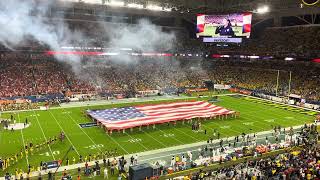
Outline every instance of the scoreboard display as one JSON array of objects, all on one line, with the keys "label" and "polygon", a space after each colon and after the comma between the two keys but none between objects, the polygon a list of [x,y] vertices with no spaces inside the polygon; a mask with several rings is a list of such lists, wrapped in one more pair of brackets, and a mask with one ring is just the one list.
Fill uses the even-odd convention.
[{"label": "scoreboard display", "polygon": [[196,36],[199,38],[202,37],[205,43],[210,41],[217,42],[241,42],[242,38],[250,38],[251,29],[252,13],[232,13],[234,14],[218,15],[213,15],[197,14],[197,32]]}]

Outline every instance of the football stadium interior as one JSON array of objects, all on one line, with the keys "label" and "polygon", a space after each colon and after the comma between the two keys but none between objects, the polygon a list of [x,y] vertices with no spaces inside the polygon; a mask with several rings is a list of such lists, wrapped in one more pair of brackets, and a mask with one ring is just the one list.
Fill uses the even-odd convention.
[{"label": "football stadium interior", "polygon": [[0,180],[23,179],[74,179],[149,180],[153,179],[188,180],[249,179],[320,180],[320,0],[122,0],[1,0],[0,6]]}]

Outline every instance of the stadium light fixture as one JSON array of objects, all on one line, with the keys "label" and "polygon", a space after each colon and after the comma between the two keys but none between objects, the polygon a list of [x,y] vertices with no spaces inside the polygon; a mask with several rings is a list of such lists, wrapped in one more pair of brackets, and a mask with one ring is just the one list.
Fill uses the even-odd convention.
[{"label": "stadium light fixture", "polygon": [[169,12],[173,11],[172,10],[172,8],[165,8],[162,10]]},{"label": "stadium light fixture", "polygon": [[260,14],[264,14],[269,12],[270,10],[268,6],[262,6],[264,7],[259,7],[256,11],[256,13]]},{"label": "stadium light fixture", "polygon": [[147,6],[147,9],[155,11],[161,11],[164,9],[160,6],[156,5],[151,5],[151,4]]},{"label": "stadium light fixture", "polygon": [[127,7],[131,8],[142,9],[143,9],[143,5],[141,4],[129,3],[131,4],[127,4]]},{"label": "stadium light fixture", "polygon": [[291,57],[290,57],[286,57],[285,60],[287,61],[291,61],[296,59]]},{"label": "stadium light fixture", "polygon": [[120,7],[125,5],[124,1],[120,1],[112,0],[111,1],[106,3],[107,5],[112,6],[116,6]]}]

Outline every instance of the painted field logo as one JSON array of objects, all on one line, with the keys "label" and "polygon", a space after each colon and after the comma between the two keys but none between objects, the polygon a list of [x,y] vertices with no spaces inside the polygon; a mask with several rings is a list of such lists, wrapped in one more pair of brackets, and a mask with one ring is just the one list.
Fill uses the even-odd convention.
[{"label": "painted field logo", "polygon": [[139,138],[135,138],[133,139],[129,139],[128,142],[132,143],[141,142],[143,140]]},{"label": "painted field logo", "polygon": [[245,123],[241,123],[244,125],[249,126],[253,126],[254,123],[252,122],[247,122]]},{"label": "painted field logo", "polygon": [[[58,155],[60,154],[60,151],[54,151],[50,153],[48,152],[42,153],[38,155],[45,156]],[[52,153],[52,154],[51,155],[51,153]]]},{"label": "painted field logo", "polygon": [[78,125],[82,128],[85,128],[94,127],[98,125],[94,122],[90,123],[83,123]]},{"label": "painted field logo", "polygon": [[97,149],[102,148],[105,146],[102,144],[98,144],[94,145],[91,145],[84,148],[91,149]]},{"label": "painted field logo", "polygon": [[168,134],[164,134],[161,136],[166,137],[174,137],[175,135],[170,133]]},{"label": "painted field logo", "polygon": [[308,5],[310,6],[315,5],[320,2],[320,0],[302,0],[303,4]]},{"label": "painted field logo", "polygon": [[276,121],[273,119],[266,119],[268,120],[263,120],[270,123]]},{"label": "painted field logo", "polygon": [[219,128],[224,129],[229,129],[231,127],[229,126],[222,126]]}]

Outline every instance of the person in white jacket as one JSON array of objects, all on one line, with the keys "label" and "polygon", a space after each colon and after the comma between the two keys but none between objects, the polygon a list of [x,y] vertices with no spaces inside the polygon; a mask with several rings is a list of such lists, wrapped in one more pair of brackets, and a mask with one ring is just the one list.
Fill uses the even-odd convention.
[{"label": "person in white jacket", "polygon": [[108,169],[106,167],[104,170],[104,179],[108,179]]}]

